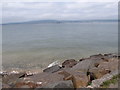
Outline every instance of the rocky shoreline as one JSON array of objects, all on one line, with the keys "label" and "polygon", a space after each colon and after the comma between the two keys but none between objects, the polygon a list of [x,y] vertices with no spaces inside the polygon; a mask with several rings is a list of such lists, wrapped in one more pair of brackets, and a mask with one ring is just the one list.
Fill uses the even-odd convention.
[{"label": "rocky shoreline", "polygon": [[[18,72],[14,71],[10,72],[0,72],[0,76],[2,80],[1,79],[3,89],[8,88],[29,88],[32,90],[40,90],[44,88],[54,88],[52,89],[59,88],[70,88],[73,90],[79,88],[102,88],[103,83],[108,80],[112,80],[112,77],[116,76],[114,75],[119,75],[118,71],[119,55],[112,53],[108,53],[110,54],[101,54],[93,55],[87,58],[83,58],[78,61],[77,61],[73,59],[66,60],[61,64],[63,65],[56,65],[58,64],[49,67],[45,69],[41,72],[37,73],[27,72]],[[112,88],[118,88],[118,84],[117,86],[115,82],[115,87],[113,84]],[[110,85],[112,84],[111,82]],[[110,88],[112,87],[107,87]]]}]

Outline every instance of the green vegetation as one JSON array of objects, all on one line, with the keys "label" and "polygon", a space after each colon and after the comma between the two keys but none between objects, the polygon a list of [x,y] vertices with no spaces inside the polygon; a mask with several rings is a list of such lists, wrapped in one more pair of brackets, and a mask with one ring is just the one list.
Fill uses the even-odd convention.
[{"label": "green vegetation", "polygon": [[113,78],[104,82],[103,83],[101,86],[103,88],[108,88],[110,84],[116,84],[117,83],[119,78],[120,78],[120,74],[118,75],[116,75],[112,77]]}]

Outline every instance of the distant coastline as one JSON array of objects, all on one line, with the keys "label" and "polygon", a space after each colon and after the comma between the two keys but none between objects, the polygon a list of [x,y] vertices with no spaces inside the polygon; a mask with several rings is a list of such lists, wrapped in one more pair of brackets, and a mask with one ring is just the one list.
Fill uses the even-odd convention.
[{"label": "distant coastline", "polygon": [[7,25],[11,24],[9,25],[14,24],[35,24],[44,23],[42,24],[50,23],[54,23],[58,24],[63,23],[98,23],[105,22],[103,23],[114,22],[118,22],[118,20],[113,20],[107,19],[109,20],[105,19],[107,20],[40,20],[32,21],[18,22],[16,22],[4,23],[0,24],[1,25]]}]

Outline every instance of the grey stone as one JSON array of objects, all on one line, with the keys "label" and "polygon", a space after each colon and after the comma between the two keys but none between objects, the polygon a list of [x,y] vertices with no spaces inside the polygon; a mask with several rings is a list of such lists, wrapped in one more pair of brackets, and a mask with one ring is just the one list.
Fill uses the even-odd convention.
[{"label": "grey stone", "polygon": [[52,73],[59,71],[61,68],[59,65],[55,65],[55,66],[50,67],[43,70],[43,72]]},{"label": "grey stone", "polygon": [[55,90],[53,89],[57,90],[61,90],[63,87],[63,89],[66,88],[73,88],[73,90],[74,90],[74,88],[71,80],[67,80],[69,81],[60,81],[53,83],[47,85],[43,87],[39,87],[34,90],[40,90],[44,89],[42,90],[46,89],[44,90],[48,89]]}]

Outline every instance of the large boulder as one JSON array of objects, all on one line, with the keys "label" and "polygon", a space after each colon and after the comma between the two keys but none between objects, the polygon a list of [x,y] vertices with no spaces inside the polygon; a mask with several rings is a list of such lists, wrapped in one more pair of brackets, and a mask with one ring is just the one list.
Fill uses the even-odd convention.
[{"label": "large boulder", "polygon": [[116,58],[112,58],[107,61],[109,62],[101,62],[98,67],[99,68],[109,69],[111,72],[117,69],[118,69],[118,59]]},{"label": "large boulder", "polygon": [[65,77],[62,79],[67,80],[71,80],[73,83],[74,88],[82,88],[87,86],[89,81],[87,74],[84,72],[79,71],[67,70],[62,70],[64,71],[59,71],[59,74],[63,75]]},{"label": "large boulder", "polygon": [[55,66],[50,67],[43,70],[43,72],[52,73],[59,71],[61,68],[59,65],[55,65]]},{"label": "large boulder", "polygon": [[65,68],[71,68],[78,63],[77,62],[77,61],[73,59],[68,59],[70,60],[66,60],[62,63],[62,67]]},{"label": "large boulder", "polygon": [[93,66],[93,65],[96,61],[92,59],[87,60],[89,59],[85,60],[84,60],[78,63],[74,66],[73,65],[73,69],[72,67],[71,70],[76,71],[83,71],[83,72],[87,73],[88,69]]},{"label": "large boulder", "polygon": [[64,75],[64,80],[72,80],[73,84],[75,88],[82,88],[87,86],[90,80],[90,79],[88,75],[90,74],[88,73],[90,68],[93,67],[94,67],[94,63],[98,61],[95,59],[88,59],[86,60],[81,61],[71,68],[69,69],[65,69],[62,71],[60,71],[60,74]]}]

